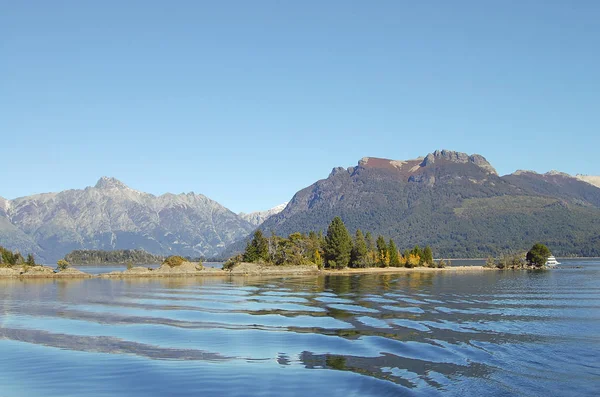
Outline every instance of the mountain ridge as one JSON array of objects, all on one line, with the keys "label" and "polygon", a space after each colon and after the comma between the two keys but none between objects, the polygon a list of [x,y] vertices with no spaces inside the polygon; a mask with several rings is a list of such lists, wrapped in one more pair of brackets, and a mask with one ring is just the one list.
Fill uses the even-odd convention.
[{"label": "mountain ridge", "polygon": [[52,193],[44,193],[8,200],[0,201],[0,245],[33,253],[48,261],[53,261],[75,249],[134,249],[141,248],[156,255],[168,255],[174,253],[193,256],[210,256],[218,254],[222,248],[253,230],[253,226],[225,207],[203,195],[192,193],[154,195],[132,189],[116,178],[101,177],[95,186]]},{"label": "mountain ridge", "polygon": [[358,228],[395,239],[397,243],[405,247],[428,243],[437,248],[437,255],[456,257],[481,257],[512,249],[525,249],[530,242],[548,241],[557,254],[573,254],[600,255],[600,189],[567,174],[556,172],[543,174],[520,172],[500,177],[484,156],[444,150],[437,150],[423,157],[410,160],[394,160],[369,157],[361,159],[356,166],[334,168],[327,178],[320,180],[296,193],[286,208],[280,213],[269,218],[259,228],[285,235],[295,231],[326,230],[329,222],[334,216],[341,216],[351,231]]},{"label": "mountain ridge", "polygon": [[268,210],[251,212],[252,213],[246,213],[242,212],[238,213],[239,216],[254,226],[258,227],[261,224],[267,219],[272,216],[277,214],[283,210],[287,206],[288,202],[285,202],[269,209]]}]

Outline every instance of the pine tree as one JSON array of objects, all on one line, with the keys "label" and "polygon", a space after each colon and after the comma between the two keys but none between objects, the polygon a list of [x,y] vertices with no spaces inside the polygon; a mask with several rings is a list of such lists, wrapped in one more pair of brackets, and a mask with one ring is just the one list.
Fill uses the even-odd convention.
[{"label": "pine tree", "polygon": [[246,249],[243,256],[243,260],[247,262],[257,262],[261,260],[267,261],[269,257],[269,243],[260,230],[256,230],[254,234],[253,239],[247,244]]},{"label": "pine tree", "polygon": [[399,267],[400,265],[400,259],[398,250],[393,240],[391,239],[390,239],[388,247],[389,255],[390,260],[389,265],[393,267]]},{"label": "pine tree", "polygon": [[433,265],[433,256],[431,248],[428,244],[424,249],[423,254],[423,262],[428,265]]},{"label": "pine tree", "polygon": [[423,259],[424,257],[423,252],[418,245],[417,246],[416,244],[411,253],[414,255],[414,256],[419,258],[419,265],[422,265],[423,263]]},{"label": "pine tree", "polygon": [[28,254],[26,262],[27,265],[34,266],[36,265],[34,255],[32,254]]},{"label": "pine tree", "polygon": [[379,235],[376,242],[377,251],[378,257],[378,261],[379,265],[384,266],[386,265],[386,254],[388,254],[388,249],[387,245],[383,236]]},{"label": "pine tree", "polygon": [[367,250],[372,251],[376,250],[375,249],[375,246],[373,238],[370,232],[367,232],[365,236],[366,246],[367,246]]},{"label": "pine tree", "polygon": [[352,254],[351,263],[353,267],[364,267],[366,264],[366,259],[368,251],[366,242],[364,237],[360,229],[357,229],[355,237],[354,246],[352,250]]},{"label": "pine tree", "polygon": [[343,268],[347,267],[350,261],[352,246],[352,240],[341,218],[336,216],[329,225],[325,239],[325,256],[327,265],[331,267]]}]

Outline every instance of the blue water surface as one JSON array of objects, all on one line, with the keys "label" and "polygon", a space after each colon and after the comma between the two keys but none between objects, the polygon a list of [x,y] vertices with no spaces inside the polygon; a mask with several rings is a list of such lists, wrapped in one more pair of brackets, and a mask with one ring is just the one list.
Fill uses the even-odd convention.
[{"label": "blue water surface", "polygon": [[596,396],[600,386],[600,260],[565,260],[559,268],[547,271],[485,271],[292,277],[229,277],[138,279],[26,280],[0,279],[0,396],[319,396],[484,395],[513,396]]}]

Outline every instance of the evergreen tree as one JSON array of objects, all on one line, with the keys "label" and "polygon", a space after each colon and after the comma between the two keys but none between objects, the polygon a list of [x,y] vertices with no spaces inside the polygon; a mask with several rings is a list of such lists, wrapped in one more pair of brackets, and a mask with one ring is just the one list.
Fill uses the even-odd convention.
[{"label": "evergreen tree", "polygon": [[424,249],[423,254],[423,262],[428,265],[433,265],[433,256],[431,248],[428,244]]},{"label": "evergreen tree", "polygon": [[539,267],[544,266],[551,254],[549,248],[543,244],[537,243],[526,253],[526,259],[529,264],[533,266]]},{"label": "evergreen tree", "polygon": [[269,241],[265,238],[260,230],[256,230],[254,234],[253,239],[248,243],[245,251],[243,256],[243,260],[247,262],[257,262],[261,260],[267,261],[269,257]]},{"label": "evergreen tree", "polygon": [[352,256],[351,263],[353,267],[364,267],[366,263],[366,259],[368,251],[366,242],[364,237],[360,229],[357,229],[355,237],[354,246],[352,250]]},{"label": "evergreen tree", "polygon": [[379,265],[384,266],[386,265],[386,256],[389,256],[388,249],[387,245],[383,236],[379,235],[376,242],[377,251],[378,257],[378,261]]},{"label": "evergreen tree", "polygon": [[400,259],[398,250],[393,240],[391,239],[390,239],[388,247],[389,255],[389,265],[393,267],[399,267],[400,265]]},{"label": "evergreen tree", "polygon": [[340,217],[335,217],[329,225],[325,239],[325,256],[327,265],[331,267],[343,268],[347,267],[350,261],[352,246],[352,240],[345,225]]},{"label": "evergreen tree", "polygon": [[369,251],[373,251],[375,250],[375,246],[373,238],[370,232],[367,232],[365,236],[365,239],[368,252]]},{"label": "evergreen tree", "polygon": [[413,256],[417,257],[419,261],[419,265],[422,265],[423,263],[423,252],[418,245],[415,245],[415,246],[412,251]]},{"label": "evergreen tree", "polygon": [[37,263],[35,263],[34,255],[32,254],[28,254],[26,262],[27,265],[33,266]]}]

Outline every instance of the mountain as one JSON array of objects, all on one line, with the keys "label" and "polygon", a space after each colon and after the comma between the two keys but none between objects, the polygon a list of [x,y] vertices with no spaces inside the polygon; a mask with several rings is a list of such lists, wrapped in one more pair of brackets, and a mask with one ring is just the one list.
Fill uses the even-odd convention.
[{"label": "mountain", "polygon": [[352,233],[357,228],[394,239],[401,248],[431,244],[437,256],[452,257],[482,257],[510,250],[527,249],[536,241],[546,242],[555,255],[600,255],[600,189],[569,175],[557,172],[539,174],[529,171],[521,171],[501,177],[483,156],[442,150],[417,159],[402,161],[369,157],[361,159],[357,166],[347,168],[335,167],[329,176],[298,192],[283,211],[267,219],[259,228],[282,235],[298,231],[325,230],[334,216],[341,216]]},{"label": "mountain", "polygon": [[600,176],[594,176],[577,174],[576,177],[577,178],[590,184],[600,188]]},{"label": "mountain", "polygon": [[81,249],[109,250],[122,249],[143,249],[152,254],[161,255],[177,254],[196,257],[217,255],[226,245],[246,236],[255,227],[218,203],[202,195],[191,193],[175,195],[169,193],[157,196],[135,190],[114,178],[102,177],[94,187],[88,187],[82,190],[69,190],[57,193],[46,193],[10,200],[0,199],[0,245],[26,252],[31,252],[47,262],[53,262],[72,250]]},{"label": "mountain", "polygon": [[245,220],[254,226],[257,227],[262,224],[265,220],[274,215],[279,213],[287,206],[288,202],[286,202],[268,210],[262,211],[253,212],[248,214],[242,212],[238,214],[241,218]]}]

